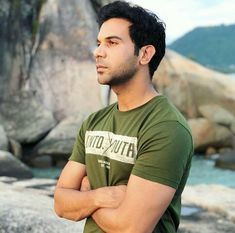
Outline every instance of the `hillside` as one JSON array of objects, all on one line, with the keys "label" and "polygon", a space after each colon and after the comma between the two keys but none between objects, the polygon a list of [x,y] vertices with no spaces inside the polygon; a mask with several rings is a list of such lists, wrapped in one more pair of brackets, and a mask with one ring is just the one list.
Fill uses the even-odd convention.
[{"label": "hillside", "polygon": [[224,25],[209,27],[199,27],[189,32],[182,37],[178,39],[168,46],[170,48],[185,56],[202,64],[210,68],[225,72],[234,73],[235,71],[235,24],[231,25]]}]

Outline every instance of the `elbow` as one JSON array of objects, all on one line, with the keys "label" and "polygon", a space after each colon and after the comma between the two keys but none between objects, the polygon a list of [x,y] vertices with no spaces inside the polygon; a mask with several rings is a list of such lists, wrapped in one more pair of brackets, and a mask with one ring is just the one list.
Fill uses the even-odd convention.
[{"label": "elbow", "polygon": [[79,213],[75,212],[77,213],[72,212],[68,212],[64,210],[62,210],[64,209],[59,206],[61,205],[58,205],[55,201],[54,206],[54,211],[59,218],[63,218],[69,220],[74,221],[76,222],[84,219],[84,217],[82,217]]},{"label": "elbow", "polygon": [[60,194],[60,191],[58,190],[56,190],[54,194],[54,211],[58,217],[66,219],[73,221],[77,221],[76,222],[84,219],[85,217],[80,212],[76,211],[72,211],[68,210],[64,204]]},{"label": "elbow", "polygon": [[58,217],[62,218],[63,216],[63,208],[62,210],[61,205],[59,201],[59,195],[57,189],[54,194],[54,211]]},{"label": "elbow", "polygon": [[55,204],[54,205],[54,211],[58,217],[63,218],[63,213],[61,209]]}]

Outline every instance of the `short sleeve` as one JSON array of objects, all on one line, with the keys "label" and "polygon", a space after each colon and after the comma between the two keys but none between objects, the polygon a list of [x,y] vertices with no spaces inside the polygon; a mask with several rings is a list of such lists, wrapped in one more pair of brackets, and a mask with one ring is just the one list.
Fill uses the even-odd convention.
[{"label": "short sleeve", "polygon": [[159,123],[155,125],[150,127],[144,132],[140,135],[138,143],[138,154],[136,162],[131,173],[137,176],[172,187],[176,189],[180,183],[185,170],[190,162],[193,150],[193,144],[191,134],[189,130],[176,121],[167,122]]},{"label": "short sleeve", "polygon": [[80,162],[79,163],[85,164],[85,123],[84,121],[79,131],[74,144],[71,156],[69,158],[70,161]]}]

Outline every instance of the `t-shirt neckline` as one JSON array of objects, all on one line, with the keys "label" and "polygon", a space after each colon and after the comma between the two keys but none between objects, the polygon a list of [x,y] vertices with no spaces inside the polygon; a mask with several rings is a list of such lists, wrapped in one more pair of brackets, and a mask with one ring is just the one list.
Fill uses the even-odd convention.
[{"label": "t-shirt neckline", "polygon": [[142,105],[139,106],[130,110],[126,111],[119,111],[118,106],[118,101],[115,105],[115,113],[121,116],[126,116],[133,113],[133,112],[137,112],[143,109],[147,106],[151,104],[156,101],[161,100],[159,99],[166,98],[162,95],[158,95],[156,96],[155,96],[151,99]]}]

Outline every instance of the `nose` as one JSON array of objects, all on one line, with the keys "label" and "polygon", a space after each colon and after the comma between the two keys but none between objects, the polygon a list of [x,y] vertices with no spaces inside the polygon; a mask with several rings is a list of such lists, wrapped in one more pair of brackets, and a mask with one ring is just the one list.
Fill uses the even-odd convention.
[{"label": "nose", "polygon": [[101,44],[97,46],[97,47],[93,52],[93,54],[95,58],[102,57],[104,58],[106,55],[104,48]]}]

